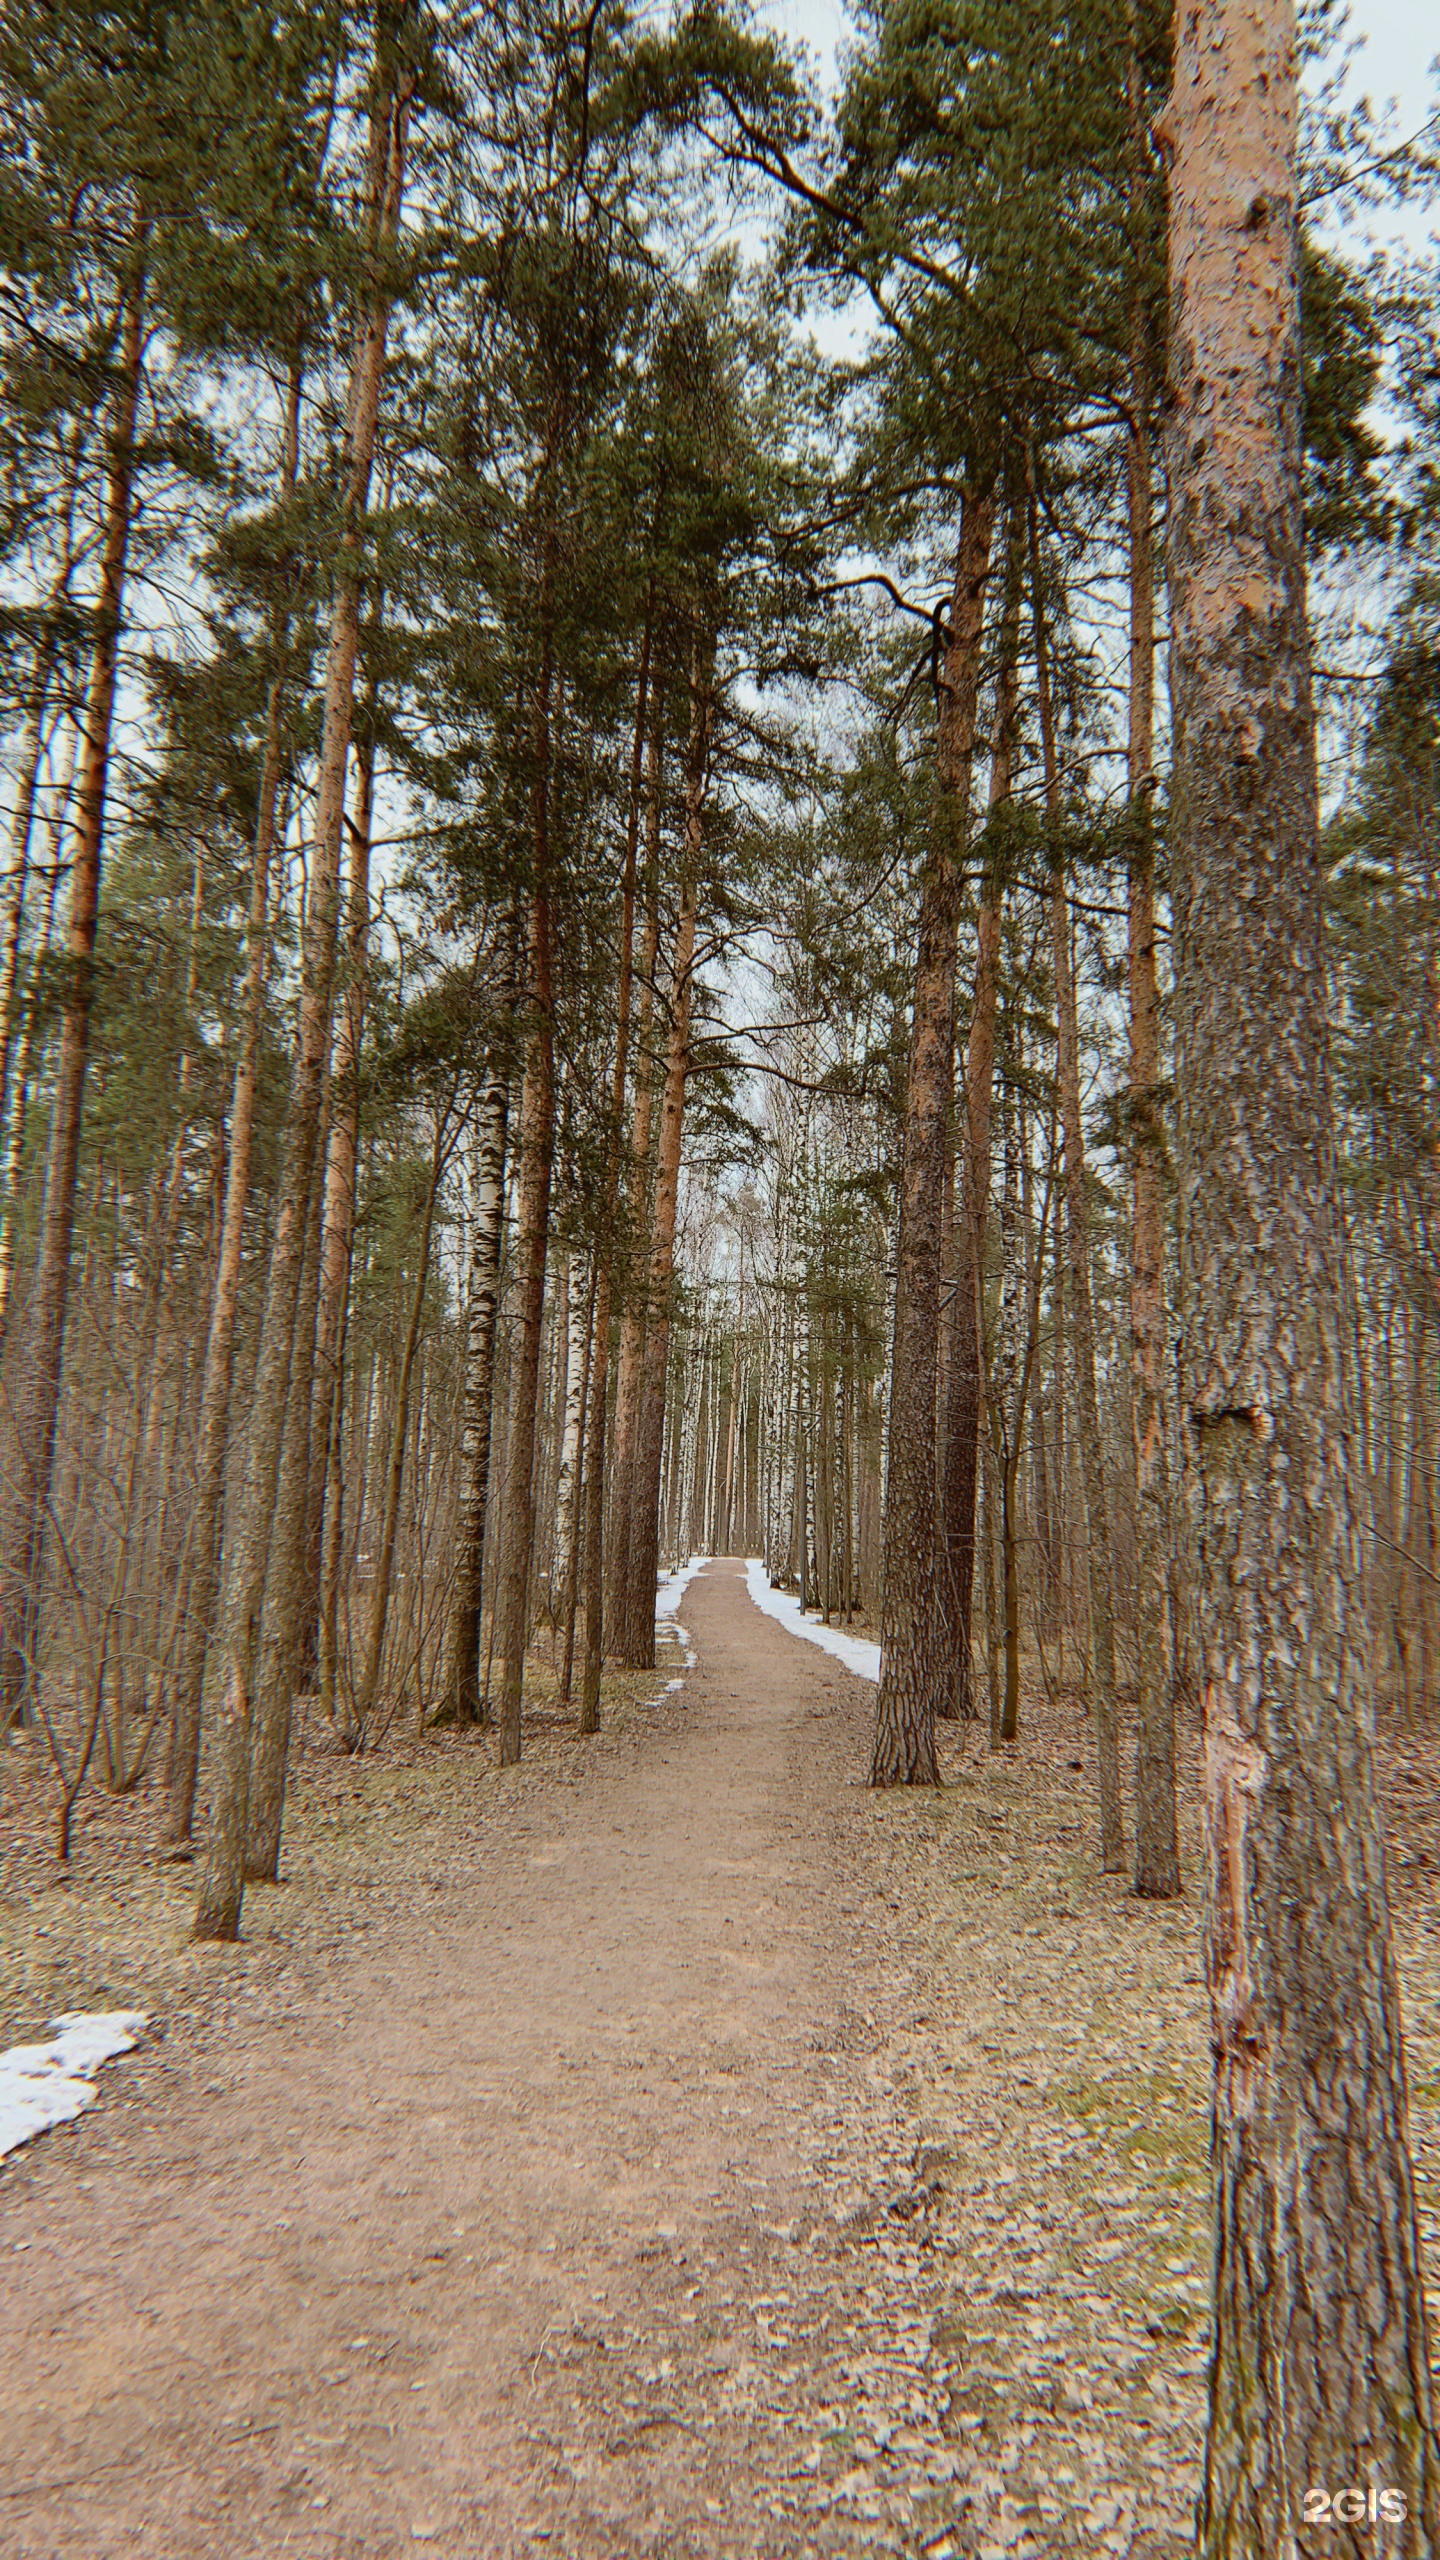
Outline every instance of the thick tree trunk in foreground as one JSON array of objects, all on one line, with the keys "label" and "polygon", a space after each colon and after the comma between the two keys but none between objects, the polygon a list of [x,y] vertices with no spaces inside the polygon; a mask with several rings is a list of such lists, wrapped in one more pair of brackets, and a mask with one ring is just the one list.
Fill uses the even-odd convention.
[{"label": "thick tree trunk in foreground", "polygon": [[[340,857],[358,639],[361,568],[360,533],[374,456],[390,309],[387,295],[378,287],[359,329],[352,366],[341,535],[336,565],[323,704],[316,812],[302,964],[302,989],[243,1489],[233,1539],[227,1541],[223,1619],[224,1664],[215,1725],[215,1786],[211,1835],[197,1908],[195,1935],[203,1940],[232,1941],[238,1934],[243,1896],[252,1690],[281,1452],[294,1330],[320,1125],[338,930]],[[375,242],[383,252],[393,243],[399,219],[412,79],[406,74],[372,109],[372,176]]]},{"label": "thick tree trunk in foreground", "polygon": [[[1328,1072],[1314,740],[1301,510],[1295,31],[1288,0],[1191,0],[1180,12],[1172,103],[1170,549],[1175,766],[1174,866],[1185,1409],[1194,1456],[1204,1688],[1216,2228],[1210,2413],[1198,2540],[1207,2560],[1431,2555],[1440,2547],[1440,2497],[1383,1838],[1372,1773],[1373,1709],[1344,1341],[1348,1294]],[[1384,2492],[1405,2515],[1386,2526],[1343,2514],[1335,2492]]]},{"label": "thick tree trunk in foreground", "polygon": [[1128,970],[1130,1009],[1130,1087],[1133,1200],[1131,1292],[1131,1394],[1136,1504],[1135,1636],[1137,1677],[1136,1892],[1145,1898],[1170,1899],[1180,1892],[1176,1796],[1175,1704],[1169,1610],[1169,1498],[1166,1425],[1166,1359],[1164,1285],[1164,1138],[1154,892],[1153,774],[1153,569],[1148,374],[1139,354],[1131,372],[1135,418],[1129,442],[1130,589]]},{"label": "thick tree trunk in foreground", "polygon": [[1041,575],[1037,508],[1032,490],[1030,505],[1030,541],[1038,704],[1041,731],[1047,816],[1057,845],[1048,898],[1057,1021],[1057,1079],[1063,1147],[1066,1263],[1086,1517],[1086,1550],[1099,1788],[1102,1869],[1118,1873],[1126,1864],[1119,1754],[1111,1548],[1104,1471],[1104,1447],[1097,1388],[1077,1007],[1065,866],[1057,844],[1063,817]]},{"label": "thick tree trunk in foreground", "polygon": [[961,872],[967,837],[984,597],[994,516],[994,499],[987,491],[966,494],[940,709],[934,845],[922,889],[903,1140],[888,1462],[883,1537],[882,1658],[870,1779],[874,1786],[937,1783],[934,1722],[945,1677],[938,1594],[935,1436],[944,1137],[954,1069],[954,999]]},{"label": "thick tree trunk in foreground", "polygon": [[654,1667],[655,1607],[659,1556],[659,1521],[677,1209],[686,1087],[689,1071],[697,904],[714,706],[712,687],[713,650],[704,654],[697,643],[691,678],[691,720],[685,772],[685,805],[679,905],[672,976],[669,1039],[657,1145],[654,1212],[648,1286],[649,1317],[644,1344],[630,1533],[631,1567],[625,1660],[636,1667]]},{"label": "thick tree trunk in foreground", "polygon": [[84,716],[66,954],[66,979],[40,1241],[15,1398],[13,1478],[0,1491],[0,1733],[24,1712],[36,1669],[44,1547],[56,1447],[99,915],[102,842],[128,546],[132,521],[137,416],[144,337],[146,223],[136,219],[133,272],[120,298],[116,376],[108,441],[103,509],[103,544],[94,613],[95,637]]}]

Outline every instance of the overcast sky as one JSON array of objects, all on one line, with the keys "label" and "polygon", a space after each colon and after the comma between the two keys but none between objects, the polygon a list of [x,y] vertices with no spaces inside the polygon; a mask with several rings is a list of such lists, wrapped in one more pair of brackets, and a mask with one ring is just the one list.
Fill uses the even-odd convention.
[{"label": "overcast sky", "polygon": [[[1436,64],[1440,46],[1435,0],[1351,0],[1351,34],[1365,40],[1351,77],[1355,93],[1368,94],[1377,109],[1394,102],[1399,136],[1414,134],[1437,108]],[[832,72],[837,44],[844,38],[847,20],[842,0],[760,0],[765,13],[790,36],[801,38]]]},{"label": "overcast sky", "polygon": [[[1357,83],[1368,90],[1377,103],[1393,97],[1398,102],[1407,131],[1419,125],[1434,102],[1434,83],[1430,69],[1440,48],[1434,0],[1352,0],[1351,29],[1366,40]],[[768,0],[766,12],[789,33],[803,39],[829,63],[846,23],[844,8],[835,0]]]}]

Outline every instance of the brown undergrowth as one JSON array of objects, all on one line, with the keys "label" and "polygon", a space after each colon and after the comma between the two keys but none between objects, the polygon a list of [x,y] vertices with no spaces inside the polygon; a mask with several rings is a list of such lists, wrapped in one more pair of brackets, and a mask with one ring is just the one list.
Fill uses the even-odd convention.
[{"label": "brown undergrowth", "polygon": [[[209,1998],[215,1958],[190,1940],[197,1867],[166,1863],[161,1848],[166,1799],[158,1767],[123,1795],[91,1782],[77,1806],[69,1861],[55,1856],[59,1795],[42,1738],[24,1734],[0,1749],[0,2045],[33,2037],[44,2020],[62,2010],[85,2008],[192,2009]],[[437,1851],[447,1829],[483,1824],[506,1799],[506,1777],[494,1767],[494,1730],[415,1732],[413,1715],[392,1718],[381,1739],[360,1753],[344,1749],[312,1698],[299,1701],[293,1742],[280,1888],[248,1888],[243,1937],[254,1948],[290,1957],[332,1941],[346,1924],[347,1897],[373,1898],[378,1876],[388,1874],[403,1895],[406,1877]],[[543,1650],[528,1667],[524,1768],[558,1778],[577,1777],[585,1759],[573,1712],[556,1707],[556,1671]],[[657,1672],[606,1671],[601,1716],[620,1729],[680,1666],[680,1647],[662,1634]],[[203,1781],[195,1835],[202,1856],[206,1812]]]},{"label": "brown undergrowth", "polygon": [[[817,2478],[885,2550],[1042,2557],[1091,2551],[1178,2560],[1192,2549],[1208,2338],[1208,2058],[1202,1985],[1201,1875],[1195,1734],[1183,1737],[1183,1901],[1156,1907],[1098,1871],[1093,1750],[1080,1706],[1028,1701],[1018,1744],[993,1755],[974,1732],[945,1735],[941,1795],[886,1799],[876,1817],[886,1901],[906,1917],[868,2013],[884,2027],[873,2060],[868,2140],[851,2117],[848,2149],[822,2159],[840,2229],[873,2254],[871,2297],[887,2306],[847,2368],[811,2457]],[[1412,2127],[1431,2303],[1440,2306],[1440,1799],[1431,1734],[1387,1724],[1381,1743],[1412,2090]]]}]

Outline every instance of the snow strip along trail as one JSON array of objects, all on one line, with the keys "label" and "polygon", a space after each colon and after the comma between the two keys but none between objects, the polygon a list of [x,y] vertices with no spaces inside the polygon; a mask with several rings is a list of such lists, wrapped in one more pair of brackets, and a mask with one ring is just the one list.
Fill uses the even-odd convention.
[{"label": "snow strip along trail", "polygon": [[58,2032],[48,2044],[16,2046],[0,2053],[0,2158],[53,2127],[74,2120],[99,2094],[89,2076],[107,2059],[134,2048],[147,2021],[143,2012],[88,2013],[71,2011],[51,2022]]},{"label": "snow strip along trail", "polygon": [[[686,1562],[661,1578],[658,1585],[655,1611],[657,1631],[671,1629],[684,1649],[684,1665],[687,1670],[696,1666],[697,1658],[688,1631],[679,1621],[677,1613],[686,1587],[701,1570],[708,1559],[693,1554]],[[676,1676],[669,1681],[661,1694],[672,1694],[684,1688],[683,1676]]]},{"label": "snow strip along trail", "polygon": [[880,1676],[881,1648],[877,1642],[855,1637],[804,1614],[797,1596],[771,1587],[764,1561],[753,1557],[745,1564],[748,1595],[759,1610],[783,1624],[791,1633],[821,1647],[862,1678],[877,1684]]}]

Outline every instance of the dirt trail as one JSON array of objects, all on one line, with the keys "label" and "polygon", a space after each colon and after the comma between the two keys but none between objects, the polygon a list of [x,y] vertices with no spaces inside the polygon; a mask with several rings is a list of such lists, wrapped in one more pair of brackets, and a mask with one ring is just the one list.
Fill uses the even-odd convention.
[{"label": "dirt trail", "polygon": [[[992,1755],[975,1727],[942,1729],[943,1789],[873,1794],[862,1785],[874,1690],[752,1608],[737,1564],[714,1563],[682,1603],[700,1657],[680,1692],[624,1705],[594,1743],[540,1718],[523,1768],[497,1776],[480,1745],[412,1746],[402,1767],[306,1762],[290,1836],[290,1888],[250,1900],[244,1949],[200,1956],[186,1940],[190,1887],[152,1863],[124,1886],[40,1887],[9,1960],[32,2031],[51,2006],[151,2004],[167,2033],[107,2069],[91,2117],[20,2152],[0,2173],[0,2555],[40,2560],[384,2560],[426,2549],[452,2560],[837,2560],[859,2552],[974,2560],[1181,2560],[1192,2549],[1208,2299],[1207,2055],[1196,1902],[1141,1904],[1095,1862],[1093,1737],[1077,1705],[1027,1697],[1020,1745]],[[1440,2300],[1440,1794],[1426,1736],[1388,1744],[1422,2227]],[[1186,1733],[1185,1872],[1197,1876],[1192,1734]]]},{"label": "dirt trail", "polygon": [[23,2156],[0,2192],[0,2331],[4,2336],[0,2548],[24,2555],[114,2554],[128,2560],[378,2560],[394,2552],[776,2553],[820,2546],[769,2512],[766,2494],[800,2457],[798,2390],[758,2388],[767,2355],[802,2386],[814,2361],[795,2339],[793,2260],[805,2256],[815,2318],[832,2290],[814,2256],[812,2155],[829,2113],[821,2081],[856,2070],[855,1969],[875,1955],[846,1848],[864,1800],[858,1781],[871,1692],[752,1608],[739,1564],[720,1562],[689,1587],[683,1612],[700,1658],[682,1690],[599,1751],[582,1786],[518,1798],[468,1863],[434,1876],[430,1927],[378,1928],[340,1954],[317,2000],[196,2051],[163,2044],[112,2070],[90,2123]]}]

